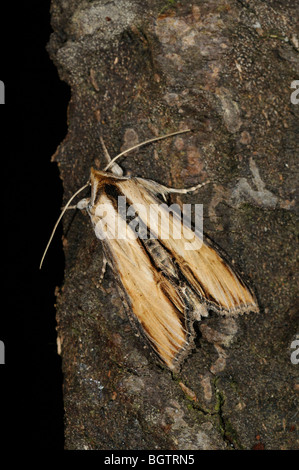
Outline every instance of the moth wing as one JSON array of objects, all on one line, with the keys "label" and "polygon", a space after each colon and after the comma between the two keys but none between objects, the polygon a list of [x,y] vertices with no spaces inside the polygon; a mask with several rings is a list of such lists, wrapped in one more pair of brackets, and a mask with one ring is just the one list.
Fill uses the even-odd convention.
[{"label": "moth wing", "polygon": [[[149,257],[140,240],[134,236],[133,232],[122,217],[121,217],[109,198],[103,193],[98,200],[101,206],[106,205],[106,218],[94,223],[96,235],[103,240],[105,248],[108,252],[108,257],[113,265],[113,270],[116,270],[133,317],[131,317],[145,335],[153,348],[170,369],[175,369],[178,356],[188,345],[189,334],[187,330],[185,308],[184,302],[174,285],[154,268]],[[117,225],[117,234],[122,236],[115,236],[115,221]],[[107,236],[103,237],[103,228]]]},{"label": "moth wing", "polygon": [[240,277],[212,244],[201,239],[191,228],[186,226],[178,215],[169,211],[166,205],[161,203],[156,197],[157,194],[167,195],[167,188],[153,181],[134,177],[135,183],[121,182],[121,188],[129,201],[138,207],[138,214],[146,224],[150,224],[150,231],[161,240],[161,244],[166,248],[176,262],[182,274],[198,296],[206,302],[211,309],[227,315],[234,315],[250,311],[258,311],[258,306],[255,297]]}]

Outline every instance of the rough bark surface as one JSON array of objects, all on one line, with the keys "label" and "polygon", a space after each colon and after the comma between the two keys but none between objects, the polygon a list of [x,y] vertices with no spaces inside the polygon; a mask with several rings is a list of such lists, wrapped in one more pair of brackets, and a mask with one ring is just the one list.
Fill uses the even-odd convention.
[{"label": "rough bark surface", "polygon": [[230,0],[187,1],[163,0],[120,0],[116,1],[52,0],[51,12],[53,32],[47,49],[62,78],[71,86],[72,95],[68,112],[68,133],[52,160],[58,163],[66,199],[88,180],[90,167],[103,168],[104,163],[99,138],[101,131],[111,156],[117,155],[122,147],[189,126],[196,131],[139,150],[120,163],[126,172],[152,179],[169,186],[184,187],[209,179],[213,181],[198,193],[180,198],[184,203],[204,203],[204,229],[228,254],[244,274],[258,296],[261,312],[236,319],[225,319],[213,314],[198,325],[197,347],[185,361],[178,376],[160,366],[130,324],[119,296],[113,274],[109,268],[100,288],[98,282],[102,267],[101,243],[95,238],[88,216],[79,211],[67,213],[64,221],[65,281],[57,297],[58,338],[62,348],[65,416],[65,445],[67,449],[297,449],[296,418],[298,407],[298,366],[291,362],[291,344],[299,330],[295,297],[296,221],[296,148],[298,144],[299,105],[291,104],[292,81],[299,78],[297,11],[294,1]]}]

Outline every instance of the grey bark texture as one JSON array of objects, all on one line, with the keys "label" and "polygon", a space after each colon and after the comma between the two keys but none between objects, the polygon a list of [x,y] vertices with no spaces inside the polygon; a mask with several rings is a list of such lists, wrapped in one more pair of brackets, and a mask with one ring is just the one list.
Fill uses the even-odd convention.
[{"label": "grey bark texture", "polygon": [[172,187],[187,187],[208,179],[213,181],[199,192],[178,198],[183,203],[204,203],[204,231],[225,250],[257,293],[261,312],[227,320],[213,313],[198,325],[197,347],[184,362],[180,373],[175,375],[161,366],[130,324],[118,292],[112,272],[109,268],[102,283],[98,285],[103,261],[101,243],[96,238],[86,213],[68,211],[64,219],[65,281],[57,296],[57,328],[64,374],[65,444],[66,449],[297,449],[296,420],[298,416],[298,365],[291,362],[292,344],[299,332],[296,305],[296,182],[296,161],[298,157],[299,105],[291,103],[291,83],[299,77],[298,46],[298,11],[294,1],[230,0],[211,1],[127,0],[110,1],[52,0],[51,11],[53,32],[47,48],[63,80],[72,88],[68,112],[68,133],[52,159],[58,164],[65,192],[65,201],[88,180],[90,167],[103,168],[104,160],[99,139],[101,132],[111,156],[139,141],[188,127],[195,131],[142,148],[120,162],[126,173],[149,178]]}]

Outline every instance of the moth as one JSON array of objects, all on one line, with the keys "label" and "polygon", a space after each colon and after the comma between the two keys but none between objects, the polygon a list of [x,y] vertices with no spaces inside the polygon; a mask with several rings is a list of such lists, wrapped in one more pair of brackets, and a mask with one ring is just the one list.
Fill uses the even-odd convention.
[{"label": "moth", "polygon": [[[158,198],[165,199],[171,193],[187,193],[199,189],[202,185],[184,189],[169,188],[152,180],[136,177],[124,176],[120,166],[114,162],[126,153],[150,142],[188,131],[184,130],[147,141],[123,152],[111,160],[102,140],[105,155],[109,163],[102,172],[91,167],[90,181],[77,191],[68,202],[54,228],[45,252],[48,247],[60,219],[78,193],[90,185],[90,197],[82,199],[73,208],[84,210],[89,214],[96,237],[101,240],[106,261],[112,269],[121,291],[129,318],[137,327],[152,349],[170,370],[178,370],[183,359],[194,346],[195,334],[193,324],[209,314],[210,310],[226,316],[234,316],[252,311],[257,312],[258,306],[255,296],[240,276],[210,239],[201,237],[174,212],[168,210],[168,206]],[[119,210],[119,200],[124,201],[123,211]],[[139,230],[136,236],[136,220]],[[166,230],[166,220],[170,230]]]}]

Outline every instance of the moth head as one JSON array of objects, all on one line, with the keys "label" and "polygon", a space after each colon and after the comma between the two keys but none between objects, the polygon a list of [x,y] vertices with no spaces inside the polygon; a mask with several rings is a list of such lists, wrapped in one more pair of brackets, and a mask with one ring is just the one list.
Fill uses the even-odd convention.
[{"label": "moth head", "polygon": [[[56,230],[59,223],[67,209],[85,209],[89,210],[94,206],[97,193],[101,188],[101,186],[105,181],[105,177],[107,180],[107,174],[111,179],[111,174],[107,173],[108,168],[115,177],[122,178],[123,173],[121,168],[114,162],[122,156],[137,148],[147,144],[179,134],[187,132],[190,132],[190,129],[185,129],[167,135],[150,139],[125,150],[111,160],[101,136],[100,138],[106,158],[108,163],[102,172],[91,168],[90,178],[89,182],[77,190],[71,197],[63,208],[59,217],[55,224],[44,252],[40,264],[40,268],[42,267],[43,261]],[[70,205],[74,198],[82,191],[89,186],[91,186],[91,197],[80,200],[76,205],[72,206]]]},{"label": "moth head", "polygon": [[89,185],[91,189],[91,193],[90,197],[81,199],[76,205],[75,207],[78,209],[82,210],[86,209],[86,210],[90,209],[94,206],[98,190],[100,189],[101,183],[105,174],[104,172],[101,172],[93,168],[91,168],[90,177],[88,185]]},{"label": "moth head", "polygon": [[90,200],[92,199],[88,198],[84,198],[82,199],[77,203],[76,208],[81,210],[88,209],[90,206]]}]

